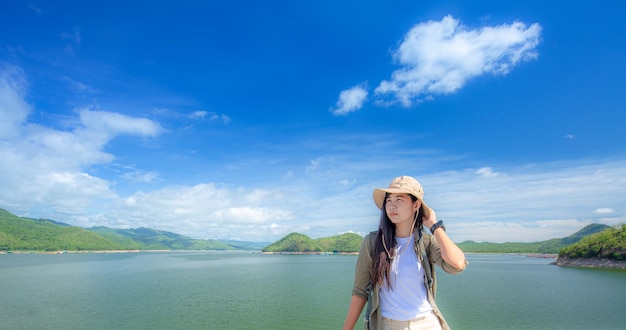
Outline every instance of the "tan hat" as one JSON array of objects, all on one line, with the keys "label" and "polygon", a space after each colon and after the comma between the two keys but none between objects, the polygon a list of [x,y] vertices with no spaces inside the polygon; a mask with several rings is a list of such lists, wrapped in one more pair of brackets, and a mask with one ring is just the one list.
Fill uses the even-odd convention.
[{"label": "tan hat", "polygon": [[374,189],[373,196],[375,203],[380,210],[382,208],[386,193],[394,193],[398,194],[403,193],[409,194],[415,196],[422,203],[423,217],[426,218],[430,217],[430,209],[423,200],[424,192],[421,184],[415,179],[409,176],[401,176],[392,180],[387,189],[380,188]]}]

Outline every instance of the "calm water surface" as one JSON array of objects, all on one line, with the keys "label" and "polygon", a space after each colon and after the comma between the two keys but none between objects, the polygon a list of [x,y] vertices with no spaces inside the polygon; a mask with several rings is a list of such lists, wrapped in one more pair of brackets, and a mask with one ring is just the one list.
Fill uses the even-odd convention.
[{"label": "calm water surface", "polygon": [[[311,256],[263,255],[247,252],[170,252],[162,253],[31,255],[0,255],[0,329],[340,329],[349,303],[356,256]],[[438,303],[453,329],[623,329],[626,324],[626,272],[565,268],[549,265],[552,259],[527,258],[522,256],[468,255],[470,266],[461,275],[450,275],[438,270]]]}]

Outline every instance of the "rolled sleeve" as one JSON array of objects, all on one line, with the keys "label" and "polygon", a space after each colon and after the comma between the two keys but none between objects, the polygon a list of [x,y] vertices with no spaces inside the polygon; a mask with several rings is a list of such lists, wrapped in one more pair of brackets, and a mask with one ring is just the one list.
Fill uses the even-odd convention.
[{"label": "rolled sleeve", "polygon": [[430,235],[424,235],[425,243],[427,243],[430,254],[429,258],[436,264],[440,266],[446,273],[453,274],[457,274],[463,272],[468,263],[466,259],[463,268],[458,268],[454,267],[447,263],[446,263],[441,254],[440,248],[436,240]]},{"label": "rolled sleeve", "polygon": [[353,295],[359,296],[366,300],[368,299],[368,289],[370,284],[371,274],[371,266],[372,262],[371,253],[371,248],[372,232],[363,239],[358,256],[355,269],[354,278],[354,283],[352,291]]}]

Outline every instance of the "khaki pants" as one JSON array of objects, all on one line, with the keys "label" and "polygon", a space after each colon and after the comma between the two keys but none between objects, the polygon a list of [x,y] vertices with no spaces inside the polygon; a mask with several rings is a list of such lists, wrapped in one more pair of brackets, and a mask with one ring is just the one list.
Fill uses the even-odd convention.
[{"label": "khaki pants", "polygon": [[404,321],[398,321],[383,317],[382,328],[384,330],[441,330],[442,328],[436,315],[431,312],[412,320]]}]

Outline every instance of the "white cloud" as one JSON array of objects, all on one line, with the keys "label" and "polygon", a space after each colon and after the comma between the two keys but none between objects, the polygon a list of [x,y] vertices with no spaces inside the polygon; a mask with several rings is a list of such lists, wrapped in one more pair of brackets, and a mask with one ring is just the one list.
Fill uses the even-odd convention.
[{"label": "white cloud", "polygon": [[356,184],[356,180],[353,180],[343,179],[339,181],[339,184],[342,186],[347,187],[354,186],[352,185]]},{"label": "white cloud", "polygon": [[213,113],[210,118],[212,121],[224,124],[224,125],[228,125],[230,123],[231,119],[229,116],[222,114],[217,114]]},{"label": "white cloud", "polygon": [[[626,159],[572,160],[560,163],[545,163],[493,168],[489,166],[448,171],[437,171],[441,164],[448,165],[460,157],[426,149],[407,150],[396,147],[407,141],[400,139],[390,139],[388,133],[373,133],[339,138],[319,136],[313,141],[289,141],[309,155],[318,151],[325,156],[310,160],[305,172],[316,176],[302,176],[281,166],[273,175],[284,180],[266,180],[259,185],[245,178],[241,187],[207,183],[171,185],[144,191],[131,187],[132,191],[122,196],[118,184],[89,171],[97,164],[110,164],[117,156],[104,150],[107,144],[122,133],[142,137],[155,137],[163,131],[155,121],[105,111],[79,110],[73,129],[59,130],[28,123],[30,108],[24,101],[26,79],[20,70],[0,71],[0,92],[10,97],[0,99],[0,115],[13,119],[1,122],[12,134],[0,136],[0,206],[21,216],[45,217],[85,227],[99,225],[122,228],[143,226],[170,231],[197,238],[231,238],[270,241],[295,230],[313,237],[324,237],[349,231],[364,234],[377,228],[379,213],[372,201],[371,192],[374,187],[386,186],[391,178],[400,174],[415,175],[424,186],[428,203],[446,223],[450,234],[456,240],[533,241],[566,236],[592,222],[612,224],[626,221],[622,198],[626,195]],[[155,180],[159,174],[115,163],[138,178],[134,183]],[[411,169],[412,173],[397,173],[398,169]]]},{"label": "white cloud", "polygon": [[541,26],[535,23],[529,26],[520,22],[476,29],[470,29],[451,16],[446,16],[440,21],[430,21],[416,25],[406,34],[402,43],[394,54],[394,58],[402,67],[393,73],[391,80],[382,81],[374,93],[379,97],[390,95],[406,107],[426,97],[436,94],[452,93],[465,85],[469,79],[488,73],[506,75],[518,62],[537,58],[536,48],[540,40]]},{"label": "white cloud", "polygon": [[26,120],[31,111],[31,107],[24,100],[27,84],[24,73],[20,68],[9,66],[0,66],[0,116],[3,120],[0,120],[0,139],[16,137],[20,132],[23,124]]},{"label": "white cloud", "polygon": [[367,98],[368,92],[364,86],[365,84],[355,86],[341,92],[338,100],[335,107],[330,109],[333,114],[337,116],[340,115],[345,115],[351,112],[357,111],[362,107],[364,102]]},{"label": "white cloud", "polygon": [[79,214],[88,209],[97,209],[102,205],[107,205],[115,201],[116,195],[112,189],[112,183],[88,173],[89,168],[94,165],[110,163],[116,156],[104,151],[106,144],[121,133],[147,137],[153,137],[161,133],[162,129],[158,123],[142,118],[136,118],[109,112],[84,109],[78,110],[79,118],[75,119],[76,127],[72,130],[56,130],[27,122],[31,110],[24,100],[27,85],[25,74],[17,67],[1,67],[0,72],[0,114],[3,119],[0,123],[0,168],[0,205],[11,206],[24,210],[30,209],[30,205],[44,205],[65,215]]},{"label": "white cloud", "polygon": [[103,111],[94,111],[87,109],[79,109],[79,115],[83,127],[76,130],[79,134],[88,136],[96,134],[107,138],[108,139],[120,134],[130,134],[151,137],[156,136],[162,132],[161,126],[157,123],[149,119],[132,117],[116,113]]},{"label": "white cloud", "polygon": [[194,119],[204,119],[208,114],[208,112],[206,111],[195,111],[189,115],[189,118]]},{"label": "white cloud", "polygon": [[159,177],[159,173],[152,171],[144,171],[132,169],[131,170],[121,174],[121,177],[131,182],[140,182],[147,183],[156,181]]},{"label": "white cloud", "polygon": [[[191,119],[199,119],[203,120],[208,117],[209,120],[213,122],[217,122],[226,125],[230,123],[231,118],[228,116],[224,114],[219,114],[202,110],[200,111],[195,111],[189,115],[187,116]],[[162,109],[158,109],[162,111],[164,110]]]},{"label": "white cloud", "polygon": [[229,220],[232,223],[247,223],[245,224],[263,223],[269,220],[280,220],[289,219],[290,215],[290,212],[283,210],[271,210],[260,207],[241,206],[227,209],[219,213],[225,220]]},{"label": "white cloud", "polygon": [[77,92],[82,93],[92,93],[97,92],[97,90],[91,86],[87,84],[75,80],[66,76],[65,76],[61,79],[67,82],[71,88]]},{"label": "white cloud", "polygon": [[478,169],[476,172],[476,174],[487,177],[492,177],[497,176],[500,174],[498,173],[493,171],[491,167],[485,167]]},{"label": "white cloud", "polygon": [[310,161],[309,166],[306,167],[306,172],[307,174],[311,174],[317,171],[323,161],[325,161],[324,157],[320,157],[316,159]]},{"label": "white cloud", "polygon": [[258,189],[254,189],[253,191],[247,194],[245,194],[245,199],[246,199],[248,203],[258,203],[266,198],[270,198],[273,193],[273,192],[266,190]]},{"label": "white cloud", "polygon": [[[262,191],[258,189],[219,187],[214,184],[199,184],[192,186],[167,187],[149,192],[139,192],[121,200],[106,216],[108,225],[115,227],[138,227],[143,226],[167,230],[192,237],[261,239],[268,236],[279,227],[278,223],[289,223],[294,217],[292,212],[280,206],[282,195],[279,191]],[[102,222],[101,218],[85,218],[83,226],[92,226]]]},{"label": "white cloud", "polygon": [[475,176],[475,170],[439,172],[423,177],[425,199],[437,212],[439,216],[453,223],[447,227],[455,240],[536,241],[566,236],[593,222],[611,224],[626,221],[626,215],[623,211],[612,213],[612,219],[602,218],[611,210],[623,210],[621,196],[626,196],[626,160],[610,161],[597,160],[593,162],[573,162],[535,164],[502,170],[498,176]]},{"label": "white cloud", "polygon": [[148,137],[153,137],[161,133],[162,129],[159,124],[147,119],[130,117],[115,113],[82,109],[79,113],[79,122],[73,131],[66,131],[47,128],[39,125],[21,123],[14,121],[12,126],[7,127],[7,131],[19,132],[19,134],[0,140],[0,151],[6,157],[0,166],[10,173],[29,171],[33,174],[25,178],[50,171],[59,172],[82,172],[91,165],[109,163],[115,158],[112,154],[105,152],[104,149],[107,143],[119,135],[126,134]]}]

